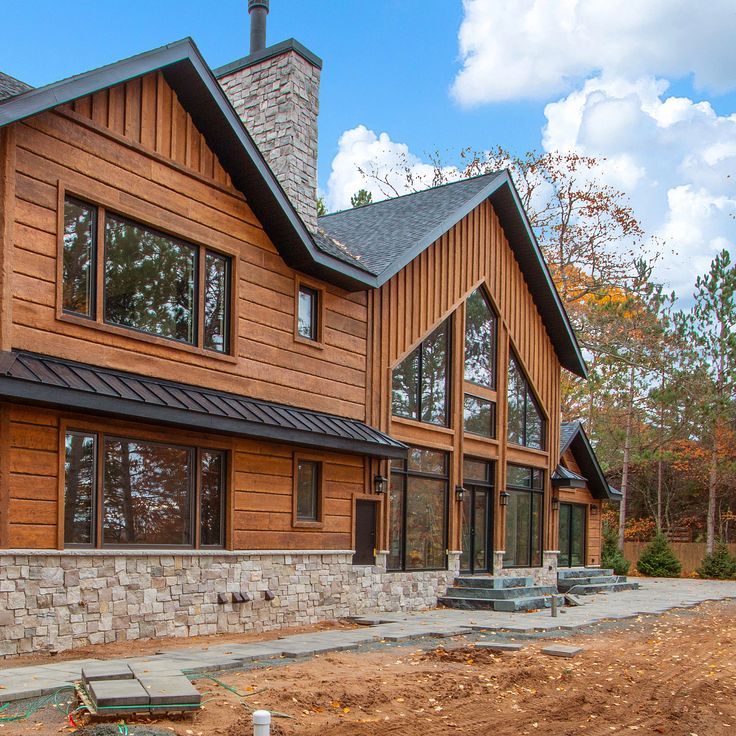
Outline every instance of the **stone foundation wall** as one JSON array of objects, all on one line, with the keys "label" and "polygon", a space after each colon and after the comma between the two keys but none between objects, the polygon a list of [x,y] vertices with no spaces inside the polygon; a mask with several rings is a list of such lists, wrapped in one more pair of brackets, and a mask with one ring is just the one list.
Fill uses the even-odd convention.
[{"label": "stone foundation wall", "polygon": [[503,563],[504,551],[498,551],[494,552],[494,566],[493,575],[499,577],[532,577],[534,585],[547,586],[557,586],[557,563],[559,551],[553,550],[543,551],[543,563],[541,567],[525,568],[504,568]]},{"label": "stone foundation wall", "polygon": [[[81,550],[58,552],[0,552],[0,658],[29,652],[58,651],[92,644],[170,636],[179,637],[276,629],[380,611],[416,610],[433,607],[458,573],[459,555],[451,554],[448,571],[397,573],[385,572],[385,556],[379,555],[376,566],[353,566],[351,551],[257,552],[157,552]],[[218,603],[219,593],[247,593],[253,600],[245,603]],[[274,600],[266,600],[266,590],[274,593]]]}]

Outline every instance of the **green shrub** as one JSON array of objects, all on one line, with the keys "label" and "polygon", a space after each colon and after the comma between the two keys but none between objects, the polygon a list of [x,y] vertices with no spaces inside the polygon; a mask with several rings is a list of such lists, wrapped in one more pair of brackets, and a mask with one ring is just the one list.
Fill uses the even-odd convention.
[{"label": "green shrub", "polygon": [[720,541],[715,546],[713,553],[706,555],[696,573],[702,578],[723,579],[728,579],[736,577],[736,556],[731,555],[726,542]]},{"label": "green shrub", "polygon": [[645,576],[658,577],[679,577],[681,570],[681,564],[675,555],[667,539],[662,533],[658,533],[650,543],[645,547],[637,564],[638,571]]},{"label": "green shrub", "polygon": [[603,543],[601,555],[601,567],[605,569],[613,569],[615,575],[627,575],[631,563],[626,559],[618,546],[618,538],[616,530],[604,523],[603,528]]}]

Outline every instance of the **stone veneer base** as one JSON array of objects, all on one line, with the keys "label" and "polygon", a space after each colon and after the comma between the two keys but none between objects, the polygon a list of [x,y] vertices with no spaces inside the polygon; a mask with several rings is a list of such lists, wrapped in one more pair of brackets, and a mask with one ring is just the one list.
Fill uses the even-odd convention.
[{"label": "stone veneer base", "polygon": [[[433,607],[459,572],[459,553],[449,554],[448,570],[427,572],[385,572],[385,554],[379,554],[375,566],[352,566],[352,551],[271,551],[243,552],[69,550],[61,551],[6,550],[0,552],[0,658],[32,652],[59,651],[88,645],[160,637],[185,637],[223,633],[258,632],[383,611],[421,610]],[[218,603],[218,593],[246,592],[253,599],[246,603]],[[264,599],[267,589],[276,595],[272,601]]]}]

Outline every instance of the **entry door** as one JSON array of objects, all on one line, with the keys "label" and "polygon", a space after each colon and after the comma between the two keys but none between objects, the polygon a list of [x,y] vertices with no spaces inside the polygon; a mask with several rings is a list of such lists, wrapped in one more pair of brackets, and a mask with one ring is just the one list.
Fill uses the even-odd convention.
[{"label": "entry door", "polygon": [[466,486],[466,491],[463,502],[461,571],[472,573],[488,572],[492,567],[492,492],[487,488],[472,486]]},{"label": "entry door", "polygon": [[584,505],[561,503],[559,515],[559,546],[560,554],[557,566],[564,567],[576,567],[585,565],[585,541],[586,509]]},{"label": "entry door", "polygon": [[376,502],[363,500],[356,500],[355,553],[353,559],[353,565],[375,565],[376,531]]}]

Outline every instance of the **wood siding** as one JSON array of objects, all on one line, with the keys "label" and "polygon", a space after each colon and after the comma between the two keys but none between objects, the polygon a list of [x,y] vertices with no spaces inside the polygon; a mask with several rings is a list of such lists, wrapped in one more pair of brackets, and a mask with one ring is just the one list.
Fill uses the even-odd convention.
[{"label": "wood siding", "polygon": [[[600,565],[602,546],[602,501],[593,497],[588,487],[580,489],[560,489],[560,501],[568,503],[581,504],[586,506],[586,564],[593,565]],[[561,458],[562,464],[568,469],[580,475],[584,475],[574,457],[572,451],[568,449]],[[596,516],[592,514],[591,509],[594,505],[597,510]]]},{"label": "wood siding", "polygon": [[[369,307],[372,323],[368,384],[371,388],[366,397],[369,423],[410,444],[445,449],[453,452],[450,489],[461,482],[461,465],[463,454],[498,459],[496,485],[505,487],[505,467],[507,460],[545,468],[547,481],[545,500],[545,549],[555,549],[557,518],[551,514],[549,478],[557,462],[560,407],[560,363],[492,205],[485,201],[384,285],[369,295]],[[391,418],[391,369],[443,320],[452,318],[453,333],[452,398],[452,428],[448,429]],[[497,441],[463,437],[462,425],[464,301],[480,284],[484,284],[499,317]],[[538,398],[547,420],[546,446],[552,452],[541,452],[506,446],[506,379],[510,345],[515,350]],[[459,503],[450,494],[450,549],[459,549]],[[495,508],[495,549],[503,549],[504,520],[503,509]]]},{"label": "wood siding", "polygon": [[[15,217],[12,283],[12,332],[8,343],[14,347],[219,389],[364,420],[365,416],[367,323],[366,293],[350,294],[330,285],[317,283],[324,293],[323,343],[317,347],[294,339],[296,273],[285,264],[241,194],[237,192],[161,75],[154,74],[12,125],[17,144],[17,166],[13,183]],[[61,314],[57,290],[60,217],[59,203],[64,190],[197,244],[234,256],[236,278],[236,334],[234,356],[230,358],[110,326],[94,324]]]},{"label": "wood siding", "polygon": [[293,459],[298,450],[288,446],[254,440],[226,438],[160,428],[156,426],[98,419],[83,415],[66,415],[57,411],[16,404],[0,404],[0,426],[4,447],[0,456],[7,461],[7,476],[0,464],[0,489],[6,481],[7,501],[5,509],[0,505],[0,538],[4,547],[52,549],[63,546],[63,438],[66,428],[110,432],[127,437],[196,446],[221,447],[228,451],[230,466],[229,478],[227,538],[231,549],[352,549],[352,517],[355,498],[362,495],[365,483],[365,462],[363,458],[337,453],[308,453],[323,464],[322,502],[324,525],[320,528],[295,528],[292,523]]}]

